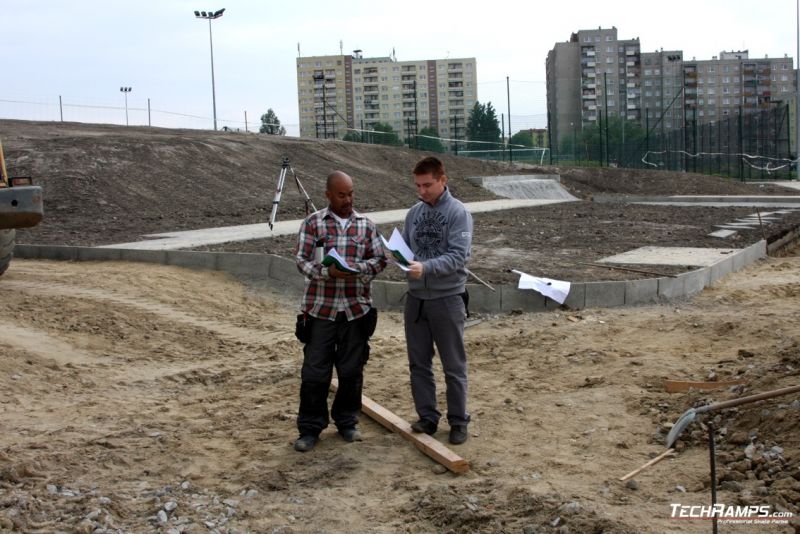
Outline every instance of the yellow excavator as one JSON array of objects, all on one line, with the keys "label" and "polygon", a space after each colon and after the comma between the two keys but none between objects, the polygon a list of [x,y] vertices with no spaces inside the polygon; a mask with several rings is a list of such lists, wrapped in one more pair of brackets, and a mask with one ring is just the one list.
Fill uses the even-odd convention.
[{"label": "yellow excavator", "polygon": [[0,276],[8,269],[14,250],[16,234],[16,228],[32,227],[39,223],[43,217],[43,209],[42,188],[34,185],[31,177],[9,177],[6,167],[2,144],[0,142]]}]

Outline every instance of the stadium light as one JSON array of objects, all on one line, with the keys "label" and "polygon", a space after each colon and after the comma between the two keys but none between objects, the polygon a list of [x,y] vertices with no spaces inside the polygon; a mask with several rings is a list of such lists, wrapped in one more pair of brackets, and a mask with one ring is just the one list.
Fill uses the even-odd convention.
[{"label": "stadium light", "polygon": [[132,91],[132,87],[120,87],[120,91],[124,94],[125,100],[125,110],[126,122],[126,126],[129,126],[128,113],[128,108],[127,97],[128,93]]},{"label": "stadium light", "polygon": [[215,94],[214,62],[213,59],[213,43],[211,25],[212,20],[219,18],[223,15],[225,8],[215,11],[217,12],[194,11],[195,17],[208,20],[209,26],[210,55],[211,59],[212,96],[213,118],[214,130],[217,130],[216,103]]}]

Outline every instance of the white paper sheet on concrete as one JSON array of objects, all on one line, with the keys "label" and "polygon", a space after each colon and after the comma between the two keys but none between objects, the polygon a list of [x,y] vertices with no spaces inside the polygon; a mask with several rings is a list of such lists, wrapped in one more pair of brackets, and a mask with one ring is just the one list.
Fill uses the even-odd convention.
[{"label": "white paper sheet on concrete", "polygon": [[571,284],[569,282],[533,276],[517,270],[511,271],[521,276],[518,285],[518,289],[531,289],[536,291],[547,297],[552,299],[562,305],[569,294]]}]

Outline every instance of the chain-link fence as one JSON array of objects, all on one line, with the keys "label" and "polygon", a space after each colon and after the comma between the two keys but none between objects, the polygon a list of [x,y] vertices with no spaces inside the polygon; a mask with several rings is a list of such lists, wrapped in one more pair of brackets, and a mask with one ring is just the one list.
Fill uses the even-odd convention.
[{"label": "chain-link fence", "polygon": [[572,132],[564,136],[553,150],[552,161],[577,165],[610,166],[684,171],[724,176],[743,181],[792,179],[796,177],[796,158],[788,105],[779,104],[756,112],[746,112],[740,107],[737,113],[718,121],[702,122],[697,115],[697,110],[687,110],[684,128],[667,130],[658,119],[645,118],[644,124],[627,121],[623,126],[619,120],[601,118],[597,125],[585,126],[581,132]]}]

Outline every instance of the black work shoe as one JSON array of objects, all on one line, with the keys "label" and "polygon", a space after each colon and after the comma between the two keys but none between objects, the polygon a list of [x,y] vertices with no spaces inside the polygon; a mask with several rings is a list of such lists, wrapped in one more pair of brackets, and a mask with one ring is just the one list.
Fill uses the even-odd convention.
[{"label": "black work shoe", "polygon": [[301,435],[294,443],[294,449],[299,452],[307,452],[313,449],[319,439],[317,436],[309,435]]},{"label": "black work shoe", "polygon": [[467,425],[454,425],[450,427],[449,439],[450,444],[461,444],[468,440],[468,436]]},{"label": "black work shoe", "polygon": [[411,425],[412,431],[418,433],[424,433],[430,435],[436,434],[437,428],[437,424],[429,420],[421,419]]},{"label": "black work shoe", "polygon": [[348,427],[350,428],[345,428],[338,431],[344,440],[348,442],[363,441],[362,435],[357,427]]}]

